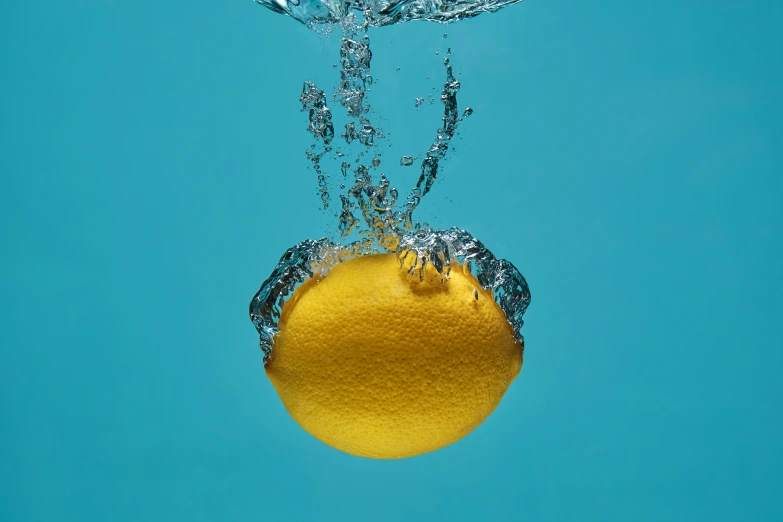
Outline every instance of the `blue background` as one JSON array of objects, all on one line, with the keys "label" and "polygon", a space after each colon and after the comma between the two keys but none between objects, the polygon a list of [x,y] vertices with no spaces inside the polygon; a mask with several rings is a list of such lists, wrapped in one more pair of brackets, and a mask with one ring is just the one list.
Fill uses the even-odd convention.
[{"label": "blue background", "polygon": [[[525,367],[496,412],[469,437],[436,453],[399,461],[372,461],[341,454],[310,437],[287,415],[266,376],[246,305],[284,250],[301,239],[319,237],[334,221],[319,210],[315,177],[302,152],[310,141],[298,100],[303,78],[335,83],[338,39],[327,40],[250,2],[48,1],[7,2],[0,17],[0,347],[0,521],[172,520],[515,520],[538,521],[781,520],[783,516],[781,277],[783,92],[781,2],[574,2],[533,0],[447,28],[462,86],[460,104],[474,107],[433,191],[421,205],[433,226],[463,226],[525,273],[534,295],[524,331],[527,342]],[[370,31],[374,51],[372,105],[385,122],[397,154],[419,153],[431,143],[443,107],[413,108],[413,98],[442,83],[443,25],[411,23]],[[416,168],[388,171],[393,182],[405,190],[417,177]]]}]

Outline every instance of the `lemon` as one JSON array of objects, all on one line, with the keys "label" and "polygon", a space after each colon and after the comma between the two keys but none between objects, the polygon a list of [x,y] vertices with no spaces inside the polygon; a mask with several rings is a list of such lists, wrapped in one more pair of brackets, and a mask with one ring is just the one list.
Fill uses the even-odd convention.
[{"label": "lemon", "polygon": [[381,459],[404,458],[433,451],[459,440],[478,426],[494,410],[521,367],[523,346],[514,338],[513,329],[490,293],[482,289],[474,277],[457,266],[445,280],[429,265],[422,280],[407,273],[394,254],[365,255],[336,265],[326,276],[308,279],[283,306],[277,336],[265,370],[289,413],[303,429],[324,443],[353,455]]}]

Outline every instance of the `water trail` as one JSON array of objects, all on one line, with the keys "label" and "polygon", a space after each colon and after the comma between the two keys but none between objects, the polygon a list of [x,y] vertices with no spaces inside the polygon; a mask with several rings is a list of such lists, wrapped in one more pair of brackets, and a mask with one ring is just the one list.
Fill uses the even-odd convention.
[{"label": "water trail", "polygon": [[318,177],[318,190],[324,209],[328,209],[329,197],[326,177],[323,173],[320,164],[321,158],[332,149],[330,145],[334,137],[334,129],[331,112],[326,103],[326,95],[313,82],[305,82],[299,99],[302,104],[302,111],[308,111],[308,117],[309,121],[308,130],[317,141],[310,148],[317,148],[317,142],[322,141],[320,152],[314,152],[310,150],[305,151],[306,156],[311,162]]},{"label": "water trail", "polygon": [[420,176],[416,185],[407,198],[406,209],[402,220],[405,228],[412,231],[415,227],[412,218],[413,213],[423,197],[429,192],[437,177],[440,162],[445,156],[459,124],[473,113],[473,109],[467,107],[461,117],[458,117],[458,111],[457,94],[460,88],[460,82],[454,77],[451,63],[451,51],[449,47],[444,63],[446,70],[446,78],[441,95],[441,100],[444,105],[443,127],[439,128],[435,139],[428,151],[422,163]]},{"label": "water trail", "polygon": [[[380,167],[381,159],[376,154],[369,163],[360,159],[384,137],[383,133],[371,124],[369,117],[371,107],[368,102],[368,94],[373,82],[371,71],[372,54],[367,22],[348,12],[339,26],[343,33],[339,50],[340,62],[340,79],[333,97],[346,111],[348,118],[341,136],[348,151],[357,143],[362,146],[354,167],[346,160],[341,161],[340,172],[345,180],[351,174],[356,182],[340,196],[340,211],[336,214],[340,236],[346,238],[355,233],[373,240],[382,248],[394,251],[401,235],[419,230],[422,225],[415,221],[413,215],[422,198],[429,193],[438,176],[440,163],[445,157],[459,124],[474,111],[468,107],[460,116],[457,98],[461,83],[454,77],[450,47],[444,60],[446,78],[442,87],[440,99],[444,106],[444,112],[434,140],[424,156],[418,181],[404,200],[399,202],[397,189],[391,186],[385,172],[376,181],[371,169]],[[328,209],[331,198],[323,160],[325,155],[332,151],[331,143],[335,136],[332,114],[326,103],[327,95],[311,82],[305,81],[300,99],[303,111],[308,111],[309,122],[308,129],[316,141],[306,153],[316,172],[318,183],[318,193],[324,209]],[[400,167],[413,165],[412,156],[401,156]],[[343,151],[336,151],[338,157],[344,157]]]}]

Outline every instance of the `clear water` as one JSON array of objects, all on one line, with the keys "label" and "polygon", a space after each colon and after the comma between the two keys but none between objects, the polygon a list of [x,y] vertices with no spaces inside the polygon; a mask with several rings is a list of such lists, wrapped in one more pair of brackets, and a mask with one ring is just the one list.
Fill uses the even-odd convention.
[{"label": "clear water", "polygon": [[0,179],[0,352],[0,521],[366,522],[501,521],[693,522],[697,520],[767,522],[782,521],[783,260],[783,3],[777,0],[734,2],[529,1],[452,25],[422,22],[368,29],[372,47],[371,123],[385,134],[362,161],[381,160],[374,182],[385,172],[403,204],[440,125],[445,46],[451,44],[461,112],[469,104],[476,112],[460,126],[435,183],[413,216],[438,230],[460,225],[521,270],[537,297],[525,313],[526,365],[487,425],[444,452],[398,462],[364,461],[322,447],[289,418],[261,369],[257,333],[242,313],[287,248],[336,226],[341,182],[353,187],[356,155],[320,163],[332,197],[328,211],[321,210],[316,175],[303,152],[314,139],[298,103],[304,78],[316,81],[333,113],[334,149],[343,149],[345,109],[331,97],[339,77],[339,33],[324,54],[318,36],[303,24],[247,1],[204,2],[6,1],[0,23]]},{"label": "clear water", "polygon": [[288,15],[305,24],[316,24],[340,22],[353,11],[361,12],[371,26],[385,26],[415,20],[422,20],[447,23],[474,17],[483,13],[497,11],[502,8],[522,1],[523,0],[412,0],[356,0],[348,2],[333,0],[254,0],[260,4],[278,13]]}]

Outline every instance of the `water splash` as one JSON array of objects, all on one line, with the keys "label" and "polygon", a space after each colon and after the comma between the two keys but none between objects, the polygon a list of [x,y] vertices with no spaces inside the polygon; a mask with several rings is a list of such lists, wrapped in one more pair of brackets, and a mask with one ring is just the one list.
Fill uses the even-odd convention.
[{"label": "water splash", "polygon": [[[385,16],[393,23],[415,19],[447,21],[449,16],[459,19],[502,7],[515,2],[444,2],[442,11],[435,14],[433,4],[418,2],[401,2],[389,4],[355,2],[344,4],[330,0],[290,3],[285,0],[255,0],[279,12],[298,13],[300,21],[310,23],[339,20],[343,35],[340,47],[340,81],[332,99],[345,108],[348,119],[340,136],[345,143],[347,155],[358,147],[362,150],[347,162],[344,152],[331,148],[336,135],[327,95],[311,82],[305,82],[300,97],[303,111],[308,113],[308,130],[315,140],[305,153],[317,175],[319,195],[325,209],[329,208],[330,196],[323,158],[334,159],[340,166],[340,207],[336,214],[341,241],[358,234],[359,240],[344,245],[326,238],[316,241],[305,241],[288,250],[250,303],[250,317],[259,333],[265,363],[270,356],[284,304],[306,279],[325,277],[334,265],[362,255],[393,252],[414,283],[421,282],[428,267],[435,268],[444,282],[456,268],[473,275],[483,289],[490,292],[512,326],[515,336],[523,350],[522,317],[530,301],[530,291],[524,278],[510,262],[497,258],[480,242],[464,230],[456,229],[434,231],[413,220],[413,213],[437,180],[440,165],[461,122],[473,114],[473,109],[467,107],[460,116],[457,98],[461,83],[454,76],[449,48],[444,61],[446,77],[439,97],[445,108],[435,138],[424,155],[418,180],[404,201],[383,172],[375,179],[372,173],[382,165],[377,141],[384,138],[383,132],[371,124],[368,96],[373,80],[370,71],[372,56],[367,30],[370,25],[387,25]],[[413,165],[413,156],[402,156],[398,164],[404,168]],[[364,20],[359,20],[350,10],[364,5]],[[423,104],[425,98],[415,98],[416,108]],[[464,6],[466,12],[453,11],[454,6]],[[434,104],[432,93],[426,98]]]},{"label": "water splash", "polygon": [[462,270],[473,275],[484,290],[491,290],[493,297],[503,311],[513,328],[517,339],[523,341],[521,330],[524,323],[522,318],[531,300],[529,288],[525,279],[511,262],[497,258],[477,239],[464,230],[453,228],[443,231],[424,230],[402,238],[395,252],[400,262],[400,267],[409,266],[408,273],[423,280],[426,267],[432,265],[442,277],[448,278],[453,266],[461,267]]},{"label": "water splash", "polygon": [[250,317],[260,336],[260,346],[264,354],[264,361],[267,361],[271,353],[274,337],[278,331],[279,318],[285,301],[292,295],[294,290],[306,280],[314,275],[313,268],[313,260],[319,258],[319,253],[330,247],[329,243],[324,240],[315,241],[306,240],[286,251],[267,280],[263,284],[250,303]]},{"label": "water splash", "polygon": [[345,19],[352,11],[361,12],[370,26],[384,26],[416,20],[423,20],[444,23],[450,23],[474,17],[483,13],[494,12],[523,0],[353,0],[349,1],[331,0],[256,0],[254,1],[275,12],[287,15],[309,26],[326,23],[337,23]]},{"label": "water splash", "polygon": [[[478,240],[464,230],[452,228],[443,231],[422,230],[414,234],[403,236],[399,241],[395,252],[402,266],[409,266],[408,273],[422,281],[426,266],[433,266],[444,280],[449,278],[452,268],[458,268],[473,275],[484,290],[489,291],[513,328],[514,335],[524,350],[524,340],[521,330],[524,323],[522,318],[531,300],[529,288],[523,276],[509,261],[498,259]],[[251,301],[249,309],[251,319],[260,336],[260,346],[264,353],[264,362],[268,361],[272,351],[283,307],[296,289],[308,279],[326,277],[330,269],[337,264],[362,255],[375,254],[382,251],[370,241],[365,240],[342,246],[325,239],[304,241],[285,252],[270,276],[262,285]]]}]

